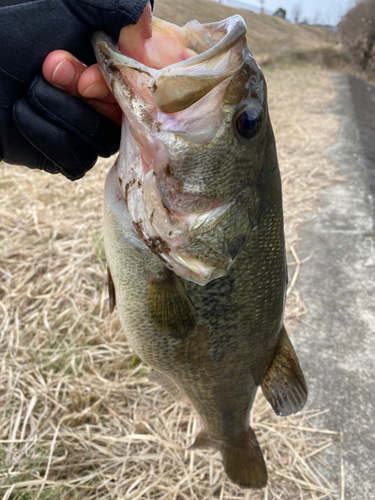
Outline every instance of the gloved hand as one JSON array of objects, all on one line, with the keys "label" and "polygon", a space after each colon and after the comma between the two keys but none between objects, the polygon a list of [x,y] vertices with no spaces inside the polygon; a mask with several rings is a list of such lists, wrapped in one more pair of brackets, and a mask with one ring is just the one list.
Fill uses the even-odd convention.
[{"label": "gloved hand", "polygon": [[61,173],[72,180],[80,178],[95,164],[98,155],[108,157],[118,149],[121,128],[92,109],[85,103],[46,82],[41,74],[42,64],[47,54],[56,49],[65,49],[87,65],[93,64],[95,59],[91,44],[91,35],[98,30],[102,30],[117,40],[121,28],[127,24],[136,24],[148,0],[0,0],[0,159],[7,162],[45,170],[51,173]]}]

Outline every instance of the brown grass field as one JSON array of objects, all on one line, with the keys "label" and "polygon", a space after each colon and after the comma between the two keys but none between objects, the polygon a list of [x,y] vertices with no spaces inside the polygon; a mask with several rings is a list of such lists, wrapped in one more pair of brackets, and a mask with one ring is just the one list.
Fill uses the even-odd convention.
[{"label": "brown grass field", "polygon": [[[101,162],[79,182],[71,183],[62,177],[2,164],[0,172],[0,498],[6,500],[107,500],[111,499],[220,500],[314,500],[336,497],[323,473],[325,462],[321,452],[330,447],[336,433],[315,427],[315,418],[325,408],[317,408],[283,419],[277,417],[259,393],[251,418],[267,463],[270,484],[263,491],[246,491],[234,486],[225,476],[219,454],[212,450],[187,451],[199,429],[199,421],[190,406],[175,402],[164,390],[147,380],[148,368],[135,357],[120,327],[116,312],[109,314],[106,284],[106,268],[102,237],[102,197],[104,181],[111,160]],[[308,255],[298,256],[294,247],[298,239],[298,227],[319,204],[319,190],[338,179],[333,166],[322,153],[334,140],[339,124],[336,117],[326,112],[335,97],[330,72],[311,66],[267,68],[270,112],[276,135],[284,192],[284,205],[290,281],[286,314],[286,326],[291,332],[308,307],[298,293],[298,272]],[[227,9],[220,5],[218,16],[225,17]]]},{"label": "brown grass field", "polygon": [[338,40],[338,36],[322,27],[315,27],[307,25],[295,25],[285,20],[264,14],[258,14],[248,10],[233,8],[206,0],[191,0],[179,3],[176,7],[176,0],[156,0],[154,14],[158,17],[182,26],[193,19],[203,23],[215,22],[228,17],[236,13],[241,15],[244,19],[248,29],[247,36],[250,49],[255,56],[265,55],[280,56],[285,54],[333,49]]}]

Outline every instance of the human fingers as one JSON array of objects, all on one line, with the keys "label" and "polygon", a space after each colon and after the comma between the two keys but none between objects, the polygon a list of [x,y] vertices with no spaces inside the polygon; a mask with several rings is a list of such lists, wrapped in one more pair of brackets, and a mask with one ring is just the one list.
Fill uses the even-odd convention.
[{"label": "human fingers", "polygon": [[116,101],[113,95],[107,85],[103,76],[101,72],[98,64],[94,64],[86,69],[81,75],[77,83],[78,92],[82,97],[87,98],[94,99],[98,99],[104,102],[115,103]]},{"label": "human fingers", "polygon": [[78,94],[92,107],[99,112],[119,125],[121,125],[122,115],[121,109],[107,85],[97,63],[87,68],[81,75],[77,83]]},{"label": "human fingers", "polygon": [[54,86],[63,90],[76,97],[80,97],[77,86],[78,80],[81,75],[85,70],[87,66],[74,57],[71,53],[63,50],[56,50],[47,55],[43,63],[42,69],[43,75],[48,82]]},{"label": "human fingers", "polygon": [[146,52],[146,42],[152,38],[152,14],[150,2],[148,2],[136,25],[129,25],[123,28],[120,32],[118,44],[121,52],[127,56],[149,66],[160,67],[160,62],[158,58],[154,61],[149,61],[149,56]]},{"label": "human fingers", "polygon": [[196,54],[185,47],[184,42],[185,33],[184,29],[172,24],[159,20],[153,24],[152,21],[152,12],[150,3],[148,3],[145,8],[137,24],[125,26],[120,32],[119,41],[119,49],[123,54],[136,60],[148,66],[156,69],[160,69],[167,66],[187,59]]},{"label": "human fingers", "polygon": [[88,67],[78,60],[70,53],[62,50],[58,50],[49,54],[46,58],[43,64],[43,75],[50,84],[63,90],[73,96],[83,100],[98,112],[120,125],[122,112],[112,94],[107,86],[101,73],[97,65]]}]

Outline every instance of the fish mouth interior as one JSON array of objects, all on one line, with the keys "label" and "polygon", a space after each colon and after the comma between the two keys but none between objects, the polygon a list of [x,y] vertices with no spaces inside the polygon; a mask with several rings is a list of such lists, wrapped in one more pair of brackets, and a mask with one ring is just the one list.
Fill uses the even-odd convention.
[{"label": "fish mouth interior", "polygon": [[93,44],[97,59],[109,86],[112,87],[108,73],[111,67],[123,67],[151,77],[152,98],[154,103],[161,112],[168,113],[177,112],[187,108],[200,99],[223,81],[240,70],[243,60],[242,50],[246,45],[246,26],[241,16],[236,15],[217,23],[203,24],[193,21],[181,28],[156,18],[152,19],[154,26],[165,31],[179,30],[180,41],[184,46],[191,56],[186,59],[157,70],[121,53],[110,37],[101,32],[95,33],[93,37]]},{"label": "fish mouth interior", "polygon": [[[246,44],[246,26],[241,16],[234,16],[221,22],[203,25],[194,20],[183,28],[185,47],[197,55],[157,70],[121,53],[111,39],[103,33],[96,33],[92,39],[97,59],[107,82],[122,108],[127,119],[123,121],[122,140],[118,170],[121,191],[133,223],[134,229],[149,248],[164,264],[181,277],[198,284],[203,285],[226,274],[235,260],[227,252],[211,248],[201,241],[204,236],[205,228],[211,228],[223,221],[235,202],[229,199],[212,199],[204,200],[202,196],[197,195],[190,209],[179,211],[163,202],[163,196],[159,190],[157,175],[161,168],[157,163],[165,168],[169,160],[162,141],[152,140],[157,115],[162,115],[167,123],[184,119],[184,113],[202,115],[202,105],[215,109],[212,101],[213,89],[224,89],[228,80],[242,69]],[[155,19],[155,24],[168,30],[168,23]],[[196,203],[205,203],[198,212]]]}]

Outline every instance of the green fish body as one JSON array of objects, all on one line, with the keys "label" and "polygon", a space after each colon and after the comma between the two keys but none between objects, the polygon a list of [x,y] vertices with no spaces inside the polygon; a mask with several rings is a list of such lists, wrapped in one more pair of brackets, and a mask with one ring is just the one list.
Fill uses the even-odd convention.
[{"label": "green fish body", "polygon": [[[160,70],[152,69],[118,53],[105,35],[95,35],[94,44],[101,68],[124,112],[123,137],[119,157],[107,176],[104,201],[104,237],[112,305],[116,304],[122,325],[131,345],[140,358],[152,368],[151,378],[166,387],[175,398],[186,397],[201,417],[202,429],[193,446],[213,446],[222,452],[225,469],[231,480],[243,487],[262,488],[267,482],[266,467],[254,433],[249,424],[250,412],[259,384],[277,415],[287,415],[299,411],[306,401],[307,389],[297,358],[283,325],[287,278],[283,223],[281,183],[273,134],[267,108],[266,87],[263,75],[247,47],[244,22],[238,15],[221,22],[205,25],[193,22],[182,28],[186,46],[197,56]],[[155,19],[157,27],[169,30],[169,24]]]}]

